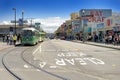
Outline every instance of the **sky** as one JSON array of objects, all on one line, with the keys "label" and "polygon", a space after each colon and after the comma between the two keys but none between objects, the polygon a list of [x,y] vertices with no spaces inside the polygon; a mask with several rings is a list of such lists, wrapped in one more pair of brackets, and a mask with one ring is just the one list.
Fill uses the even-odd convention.
[{"label": "sky", "polygon": [[9,24],[10,22],[10,21],[14,19],[14,10],[13,12],[12,8],[16,8],[17,15],[17,19],[21,18],[21,12],[24,11],[24,19],[28,19],[33,18],[34,22],[41,22],[41,26],[49,32],[52,32],[58,28],[65,20],[70,19],[70,14],[73,12],[79,12],[81,8],[82,9],[112,9],[113,12],[120,12],[120,0],[0,0],[0,24]]}]

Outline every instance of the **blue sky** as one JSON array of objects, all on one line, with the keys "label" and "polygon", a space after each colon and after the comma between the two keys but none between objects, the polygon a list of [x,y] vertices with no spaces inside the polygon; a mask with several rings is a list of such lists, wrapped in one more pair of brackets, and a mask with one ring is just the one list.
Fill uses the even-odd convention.
[{"label": "blue sky", "polygon": [[68,18],[71,12],[76,12],[83,8],[106,8],[111,9],[116,12],[120,12],[120,0],[0,0],[0,20],[9,20],[13,18],[14,12],[13,13],[12,9],[14,6],[17,10],[17,17],[21,17],[21,11],[24,10],[25,12],[25,17],[28,18],[41,18],[54,17],[58,16],[61,17]]},{"label": "blue sky", "polygon": [[32,18],[43,19],[41,20],[45,19],[44,21],[48,19],[50,23],[50,19],[56,19],[57,16],[57,21],[59,16],[60,21],[58,22],[62,22],[62,20],[70,18],[70,13],[75,12],[79,12],[80,9],[112,9],[114,13],[115,12],[120,12],[120,0],[0,0],[0,22],[4,21],[8,21],[9,20],[14,19],[14,10],[13,12],[12,8],[16,8],[17,10],[17,18],[20,18],[21,16],[21,12],[23,9],[25,13],[24,17],[27,18]]}]

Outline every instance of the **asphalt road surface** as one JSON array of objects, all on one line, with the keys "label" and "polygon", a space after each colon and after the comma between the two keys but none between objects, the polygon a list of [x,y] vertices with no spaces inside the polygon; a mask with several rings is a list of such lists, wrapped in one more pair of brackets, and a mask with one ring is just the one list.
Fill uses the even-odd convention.
[{"label": "asphalt road surface", "polygon": [[44,42],[35,50],[34,54],[33,52],[34,60],[39,60],[39,67],[47,71],[65,78],[65,79],[72,80],[120,80],[120,51],[118,50],[101,47],[98,47],[90,45],[82,44],[68,41],[60,40],[48,40]]},{"label": "asphalt road surface", "polygon": [[[32,51],[33,47],[34,46],[23,47],[25,46],[18,46],[13,48],[2,50],[4,51],[0,51],[0,80],[59,80],[59,79],[55,77],[45,73],[41,71],[36,68],[35,68],[27,63],[26,63],[22,57],[24,56],[22,56],[23,52],[25,55],[27,52]],[[7,69],[4,67],[3,62],[7,68]],[[36,61],[32,60],[33,58],[29,59],[31,60],[34,62]],[[32,55],[28,55],[27,55],[28,57]],[[31,52],[30,52],[30,54],[33,53]],[[16,78],[17,77],[19,78]]]},{"label": "asphalt road surface", "polygon": [[35,46],[19,46],[7,49],[0,51],[0,80],[16,80],[16,79],[11,73],[6,70],[4,66],[2,61],[4,61],[5,64],[10,71],[17,76],[22,80],[120,80],[120,51],[118,50],[101,47],[100,47],[89,45],[78,43],[67,41],[61,40],[57,40],[53,39],[55,40],[47,40]]}]

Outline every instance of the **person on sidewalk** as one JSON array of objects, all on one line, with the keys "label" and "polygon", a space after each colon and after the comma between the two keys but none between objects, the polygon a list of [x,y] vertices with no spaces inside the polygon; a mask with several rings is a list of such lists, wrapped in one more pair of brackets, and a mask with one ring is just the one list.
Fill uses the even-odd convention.
[{"label": "person on sidewalk", "polygon": [[105,44],[108,44],[108,35],[106,34],[104,38],[105,40]]},{"label": "person on sidewalk", "polygon": [[119,39],[119,46],[120,44],[120,34],[118,35]]},{"label": "person on sidewalk", "polygon": [[94,42],[97,42],[98,41],[98,37],[95,33],[94,38]]},{"label": "person on sidewalk", "polygon": [[2,35],[3,43],[5,40],[5,34]]},{"label": "person on sidewalk", "polygon": [[108,38],[109,45],[110,44],[112,43],[112,35],[109,35]]},{"label": "person on sidewalk", "polygon": [[13,40],[13,36],[14,35],[10,34],[9,39],[10,45],[12,45]]},{"label": "person on sidewalk", "polygon": [[16,45],[17,37],[15,33],[13,36],[13,40],[15,46]]},{"label": "person on sidewalk", "polygon": [[9,43],[9,37],[11,36],[7,35],[6,34],[6,38],[7,46]]},{"label": "person on sidewalk", "polygon": [[116,33],[114,36],[114,45],[118,45],[119,43],[119,37]]},{"label": "person on sidewalk", "polygon": [[17,40],[19,43],[21,36],[19,33],[17,36]]}]

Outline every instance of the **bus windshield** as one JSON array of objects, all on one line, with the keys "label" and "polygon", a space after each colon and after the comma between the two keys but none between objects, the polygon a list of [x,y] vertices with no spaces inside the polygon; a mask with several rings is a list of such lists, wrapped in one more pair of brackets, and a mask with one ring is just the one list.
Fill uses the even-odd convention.
[{"label": "bus windshield", "polygon": [[22,33],[22,36],[32,36],[32,31],[28,30],[24,30]]}]

